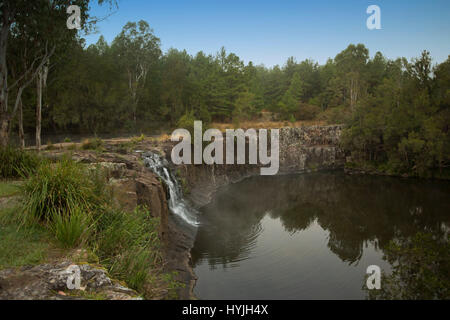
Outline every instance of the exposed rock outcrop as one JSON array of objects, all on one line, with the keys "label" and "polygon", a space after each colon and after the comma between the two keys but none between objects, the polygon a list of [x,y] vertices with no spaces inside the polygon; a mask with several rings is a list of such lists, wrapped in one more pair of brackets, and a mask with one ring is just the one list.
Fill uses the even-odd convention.
[{"label": "exposed rock outcrop", "polygon": [[[284,174],[316,171],[321,170],[343,168],[345,161],[345,154],[339,146],[339,141],[342,130],[342,126],[338,125],[330,126],[315,126],[292,128],[280,128],[279,174]],[[225,165],[183,165],[173,166],[172,170],[176,170],[179,174],[180,178],[187,187],[188,194],[186,196],[192,201],[195,206],[200,207],[209,203],[216,190],[221,187],[230,183],[234,183],[248,177],[260,174],[260,165]],[[172,145],[167,145],[164,149],[165,155],[169,162],[171,153]]]},{"label": "exposed rock outcrop", "polygon": [[[15,300],[54,300],[83,299],[92,298],[114,300],[130,300],[143,299],[134,291],[125,287],[118,282],[111,279],[103,269],[86,264],[76,265],[69,261],[63,261],[65,262],[45,264],[35,266],[23,267],[19,269],[6,269],[0,271],[0,299]],[[70,290],[67,283],[72,284],[74,280],[68,278],[73,277],[75,268],[79,269],[80,281],[80,288]]]}]

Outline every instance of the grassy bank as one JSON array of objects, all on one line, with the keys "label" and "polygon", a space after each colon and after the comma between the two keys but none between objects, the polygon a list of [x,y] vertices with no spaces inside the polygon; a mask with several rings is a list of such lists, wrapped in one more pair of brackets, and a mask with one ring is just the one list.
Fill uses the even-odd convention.
[{"label": "grassy bank", "polygon": [[[139,207],[132,212],[126,212],[113,205],[113,193],[107,182],[106,173],[100,168],[90,169],[65,157],[55,162],[32,156],[36,161],[28,161],[28,155],[23,156],[24,161],[17,161],[17,155],[24,152],[7,150],[8,154],[3,156],[6,160],[10,154],[10,162],[16,161],[16,165],[3,172],[9,173],[0,183],[0,269],[28,265],[33,265],[61,258],[77,259],[81,262],[99,264],[107,269],[111,277],[123,281],[127,286],[136,290],[146,298],[152,298],[155,286],[168,288],[169,296],[173,297],[178,284],[173,281],[171,276],[162,273],[162,249],[158,233],[160,220],[152,218],[147,208]],[[18,176],[23,180],[19,182],[5,179]],[[84,252],[83,257],[76,257],[75,252]]]}]

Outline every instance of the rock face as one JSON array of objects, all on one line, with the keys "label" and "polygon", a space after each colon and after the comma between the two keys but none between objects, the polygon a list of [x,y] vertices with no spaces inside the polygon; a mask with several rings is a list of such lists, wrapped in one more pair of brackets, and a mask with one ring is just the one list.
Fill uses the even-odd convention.
[{"label": "rock face", "polygon": [[[345,163],[345,155],[339,146],[339,141],[343,126],[337,125],[331,126],[314,126],[294,128],[281,128],[279,132],[280,133],[279,174],[283,174],[342,168]],[[225,165],[182,165],[174,166],[171,170],[176,170],[186,186],[189,193],[186,195],[192,202],[195,206],[200,207],[209,203],[217,188],[228,184],[237,182],[247,177],[260,174],[260,165]],[[170,162],[170,156],[172,145],[165,147],[164,151],[168,161]]]},{"label": "rock face", "polygon": [[345,160],[344,152],[339,148],[339,141],[342,130],[342,126],[338,125],[332,126],[314,126],[294,128],[284,128],[280,129],[280,173],[289,173],[315,170],[332,169],[343,167]]},{"label": "rock face", "polygon": [[[94,297],[111,300],[132,300],[141,299],[135,291],[125,287],[109,278],[105,270],[86,264],[79,265],[73,264],[69,261],[52,264],[44,264],[31,267],[23,267],[20,269],[7,269],[0,271],[0,299],[17,300],[52,300],[85,299],[88,297]],[[80,280],[80,286],[78,290],[69,289],[68,284],[76,283],[72,278],[76,269],[79,270]]]}]

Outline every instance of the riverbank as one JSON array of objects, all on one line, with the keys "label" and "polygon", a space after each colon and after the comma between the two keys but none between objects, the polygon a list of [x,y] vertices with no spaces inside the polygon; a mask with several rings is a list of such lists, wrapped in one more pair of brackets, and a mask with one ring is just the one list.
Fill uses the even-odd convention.
[{"label": "riverbank", "polygon": [[[40,299],[61,299],[69,298],[84,299],[126,299],[124,295],[116,296],[104,293],[111,291],[116,283],[123,289],[129,287],[137,289],[127,298],[166,299],[179,298],[178,290],[183,286],[176,278],[180,276],[170,250],[168,235],[176,236],[169,218],[164,188],[155,175],[145,168],[139,154],[119,154],[120,149],[112,152],[107,151],[110,147],[121,149],[125,146],[114,143],[110,144],[101,142],[102,147],[97,146],[92,150],[83,150],[81,145],[75,149],[69,148],[52,148],[40,154],[56,172],[61,171],[63,178],[70,175],[64,160],[68,155],[80,170],[79,175],[91,174],[97,178],[97,186],[109,193],[107,200],[101,207],[88,210],[94,219],[86,225],[85,229],[76,241],[68,245],[55,225],[45,220],[32,224],[24,223],[21,216],[27,203],[27,193],[13,187],[18,184],[29,184],[30,178],[40,183],[39,173],[34,173],[25,180],[20,182],[5,180],[1,185],[2,218],[0,227],[2,228],[0,260],[0,283],[3,299]],[[62,290],[61,281],[56,285],[52,284],[55,276],[61,276],[63,267],[74,264],[92,266],[87,279],[92,280],[92,272],[103,269],[103,285],[82,283],[82,291]],[[71,222],[65,224],[67,233],[78,230],[78,226]],[[50,183],[56,179],[57,174],[48,178]],[[40,292],[32,288],[43,288]],[[75,228],[70,231],[66,228]]]},{"label": "riverbank", "polygon": [[412,170],[407,171],[399,172],[390,168],[387,164],[379,164],[367,162],[355,162],[350,159],[347,159],[344,168],[345,173],[349,174],[372,175],[386,176],[402,178],[428,179],[445,180],[450,180],[450,168],[445,168],[441,170],[427,171],[420,175]]},{"label": "riverbank", "polygon": [[[161,259],[155,269],[148,271],[154,282],[144,290],[140,289],[136,294],[151,299],[192,299],[196,279],[192,267],[191,250],[197,235],[182,224],[169,212],[168,203],[169,194],[167,185],[145,165],[143,157],[145,152],[155,153],[168,160],[168,169],[176,176],[186,199],[197,208],[210,203],[219,188],[255,175],[259,175],[259,167],[248,165],[172,165],[170,159],[171,150],[174,144],[167,135],[156,137],[147,137],[142,135],[138,137],[103,140],[99,139],[89,139],[79,143],[68,142],[59,144],[43,146],[41,155],[55,163],[68,156],[89,171],[104,173],[105,183],[112,191],[111,204],[129,215],[138,207],[147,207],[149,217],[158,220],[157,234],[161,245]],[[345,170],[349,173],[355,173],[345,169],[346,157],[339,144],[342,126],[316,126],[293,128],[280,128],[280,174],[305,173],[326,170]],[[51,249],[54,244],[48,234],[34,243],[43,244],[43,251],[48,250],[45,244],[49,243]],[[42,260],[32,261],[31,266],[49,262],[46,258]],[[22,262],[12,267],[17,271],[29,263]],[[70,257],[69,251],[65,250],[58,257],[60,263],[62,257]],[[16,192],[12,186],[4,185],[5,192]],[[81,298],[106,297],[101,294]],[[119,280],[126,279],[119,274]],[[72,263],[76,260],[65,259]],[[94,259],[94,263],[100,262]]]}]

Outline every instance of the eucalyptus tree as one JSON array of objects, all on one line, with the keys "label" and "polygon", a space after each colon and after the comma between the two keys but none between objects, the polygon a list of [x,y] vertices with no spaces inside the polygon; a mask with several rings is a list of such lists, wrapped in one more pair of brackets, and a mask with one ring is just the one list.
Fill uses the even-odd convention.
[{"label": "eucalyptus tree", "polygon": [[[40,74],[44,76],[43,72],[44,68],[56,51],[76,36],[77,30],[68,30],[66,22],[68,18],[67,9],[70,5],[77,5],[80,9],[80,20],[86,22],[89,16],[88,14],[89,0],[78,0],[74,1],[64,0],[36,0],[32,1],[20,0],[2,0],[0,4],[0,146],[6,146],[9,141],[9,134],[11,122],[19,109],[23,92]],[[95,21],[91,21],[83,24],[83,29],[88,30]],[[8,69],[13,65],[15,60],[17,66],[13,73]],[[111,3],[116,1],[98,0],[99,5],[105,2]],[[10,47],[16,52],[11,52]]]},{"label": "eucalyptus tree", "polygon": [[344,97],[348,100],[348,104],[353,112],[355,109],[356,103],[361,96],[364,83],[364,73],[369,56],[368,49],[362,44],[355,45],[351,44],[344,50],[335,57],[336,65],[340,82],[344,84],[345,88]]},{"label": "eucalyptus tree", "polygon": [[128,85],[128,91],[131,105],[132,117],[134,123],[136,126],[137,110],[147,78],[149,70],[156,65],[161,55],[160,44],[160,39],[156,37],[146,21],[142,20],[138,22],[128,22],[123,28],[120,34],[113,40],[112,49],[116,56],[118,64],[124,69]]}]

